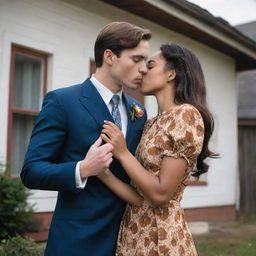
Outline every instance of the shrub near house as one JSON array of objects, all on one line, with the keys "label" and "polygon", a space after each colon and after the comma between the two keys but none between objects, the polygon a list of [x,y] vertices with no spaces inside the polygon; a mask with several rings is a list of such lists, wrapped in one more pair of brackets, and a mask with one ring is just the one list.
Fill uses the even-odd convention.
[{"label": "shrub near house", "polygon": [[29,224],[31,220],[33,209],[27,202],[27,200],[29,193],[18,178],[11,178],[7,176],[9,175],[5,174],[0,174],[0,242],[0,256],[7,256],[11,255],[20,256],[41,256],[41,251],[37,244],[30,239],[21,237],[21,235],[26,231]]},{"label": "shrub near house", "polygon": [[31,220],[33,208],[27,204],[27,200],[29,193],[25,188],[21,182],[19,178],[11,178],[4,174],[0,174],[0,199],[1,197],[0,206],[0,221],[1,225],[0,234],[0,240],[20,234],[27,230],[27,227]]}]

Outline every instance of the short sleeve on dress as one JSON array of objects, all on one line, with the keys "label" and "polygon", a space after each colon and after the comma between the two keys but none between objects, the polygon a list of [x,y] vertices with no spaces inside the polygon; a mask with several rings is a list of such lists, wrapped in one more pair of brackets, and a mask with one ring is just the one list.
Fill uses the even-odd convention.
[{"label": "short sleeve on dress", "polygon": [[164,126],[163,140],[162,157],[167,156],[177,158],[183,158],[187,161],[188,167],[194,169],[196,162],[196,160],[202,149],[204,137],[204,124],[201,115],[197,109],[191,105],[185,104],[175,108],[173,111],[168,111],[166,114]]}]

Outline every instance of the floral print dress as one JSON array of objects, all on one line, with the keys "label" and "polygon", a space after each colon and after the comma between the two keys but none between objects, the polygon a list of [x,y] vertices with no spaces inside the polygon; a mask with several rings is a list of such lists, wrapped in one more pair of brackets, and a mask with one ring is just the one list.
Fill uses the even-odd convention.
[{"label": "floral print dress", "polygon": [[[177,188],[171,200],[163,206],[158,207],[154,207],[148,198],[144,198],[142,207],[127,205],[127,207],[122,220],[118,238],[116,256],[195,256],[197,255],[193,240],[185,218],[183,210],[180,205],[185,185],[182,181]],[[204,127],[203,120],[198,110],[190,104],[183,104],[171,108],[146,122],[141,140],[136,152],[136,156],[145,169],[158,176],[163,157],[184,158],[187,162],[187,169],[184,177],[184,181],[189,177],[196,164],[196,160],[202,149],[204,134]],[[136,190],[143,196],[137,187]],[[131,184],[135,187],[135,184]]]}]

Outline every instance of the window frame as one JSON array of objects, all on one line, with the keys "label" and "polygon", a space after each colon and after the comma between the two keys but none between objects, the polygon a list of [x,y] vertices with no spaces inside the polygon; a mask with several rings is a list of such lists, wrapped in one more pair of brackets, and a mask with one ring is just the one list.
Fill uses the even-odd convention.
[{"label": "window frame", "polygon": [[[48,62],[48,54],[35,50],[22,46],[12,44],[11,49],[10,73],[9,84],[9,88],[8,111],[8,122],[7,127],[8,125],[7,140],[7,155],[6,160],[7,166],[11,165],[12,159],[12,153],[13,131],[12,132],[13,125],[13,120],[14,114],[20,114],[33,116],[37,116],[39,113],[39,111],[25,109],[21,108],[13,107],[14,80],[14,74],[15,54],[22,54],[41,59],[42,63],[42,73],[43,71],[42,78],[43,82],[42,87],[42,99],[47,92]],[[8,175],[13,178],[19,177],[19,175],[14,175],[11,170],[11,168],[7,168],[8,170]]]}]

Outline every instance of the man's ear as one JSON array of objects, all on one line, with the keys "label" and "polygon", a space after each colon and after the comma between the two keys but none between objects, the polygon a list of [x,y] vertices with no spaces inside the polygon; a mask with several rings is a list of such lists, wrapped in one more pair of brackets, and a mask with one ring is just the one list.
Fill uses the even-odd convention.
[{"label": "man's ear", "polygon": [[169,71],[168,82],[169,82],[173,81],[176,77],[176,71],[173,69]]},{"label": "man's ear", "polygon": [[103,58],[105,62],[109,65],[112,65],[115,55],[110,49],[106,49],[104,52]]}]

